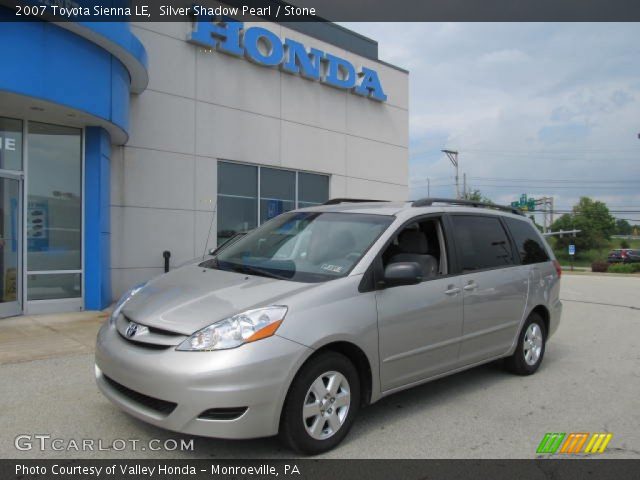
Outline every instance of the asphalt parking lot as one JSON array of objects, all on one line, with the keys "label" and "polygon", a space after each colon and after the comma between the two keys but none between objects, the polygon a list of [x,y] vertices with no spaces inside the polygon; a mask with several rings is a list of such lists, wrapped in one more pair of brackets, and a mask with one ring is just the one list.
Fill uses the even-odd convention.
[{"label": "asphalt parking lot", "polygon": [[[517,377],[504,372],[499,364],[490,364],[391,396],[362,411],[351,433],[340,447],[325,456],[331,458],[532,458],[545,432],[612,432],[614,437],[603,456],[610,458],[640,458],[640,294],[640,277],[565,275],[562,281],[564,316],[560,328],[548,345],[544,362],[537,374],[530,377]],[[164,431],[129,417],[107,401],[98,391],[93,380],[93,355],[84,352],[47,359],[0,365],[0,432],[0,458],[276,458],[293,456],[273,438],[245,441],[228,441],[185,436]],[[103,451],[18,451],[13,440],[20,434],[46,434],[63,439],[66,446],[70,440],[92,439],[102,444]],[[194,451],[141,450],[152,439],[194,440]],[[125,450],[107,449],[115,439],[140,440],[134,451],[128,441]]]}]

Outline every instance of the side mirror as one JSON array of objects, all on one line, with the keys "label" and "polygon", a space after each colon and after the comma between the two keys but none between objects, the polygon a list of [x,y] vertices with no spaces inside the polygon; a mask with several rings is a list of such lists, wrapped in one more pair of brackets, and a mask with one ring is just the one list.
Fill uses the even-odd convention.
[{"label": "side mirror", "polygon": [[419,264],[415,262],[398,262],[387,265],[384,272],[384,287],[391,287],[405,285],[412,285],[420,283],[423,278],[423,273]]}]

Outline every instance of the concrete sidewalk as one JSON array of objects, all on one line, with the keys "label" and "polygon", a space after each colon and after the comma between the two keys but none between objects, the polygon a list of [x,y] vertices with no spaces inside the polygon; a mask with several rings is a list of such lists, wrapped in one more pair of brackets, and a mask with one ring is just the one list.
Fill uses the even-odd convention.
[{"label": "concrete sidewalk", "polygon": [[82,312],[12,317],[5,319],[0,319],[0,365],[30,361],[68,355],[92,353],[94,349],[96,336],[100,325],[108,318],[108,311],[86,311]]}]

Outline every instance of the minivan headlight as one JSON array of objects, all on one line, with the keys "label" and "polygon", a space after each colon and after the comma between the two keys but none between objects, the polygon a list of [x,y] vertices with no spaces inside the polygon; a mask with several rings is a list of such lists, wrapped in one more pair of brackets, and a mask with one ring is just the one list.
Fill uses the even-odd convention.
[{"label": "minivan headlight", "polygon": [[176,348],[180,351],[205,351],[229,349],[251,342],[272,336],[281,324],[287,312],[287,306],[271,306],[243,312],[222,320],[204,328],[196,332],[184,341]]},{"label": "minivan headlight", "polygon": [[147,284],[147,282],[144,282],[133,287],[123,294],[115,305],[109,320],[110,324],[113,325],[120,314],[125,304]]}]

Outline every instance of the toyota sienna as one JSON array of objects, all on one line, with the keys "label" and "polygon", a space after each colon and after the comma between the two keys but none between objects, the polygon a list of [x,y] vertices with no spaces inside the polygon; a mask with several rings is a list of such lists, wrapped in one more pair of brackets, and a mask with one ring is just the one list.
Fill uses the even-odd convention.
[{"label": "toyota sienna", "polygon": [[347,434],[360,408],[395,392],[501,358],[509,370],[520,375],[534,374],[543,360],[547,340],[558,328],[562,307],[559,297],[560,267],[547,243],[529,219],[513,208],[457,200],[427,199],[401,203],[343,200],[284,213],[197,262],[173,270],[127,292],[116,305],[108,322],[100,329],[97,340],[95,373],[99,389],[113,402],[133,416],[160,427],[189,434],[238,439],[279,435],[286,445],[299,452],[315,455],[337,446]]}]

